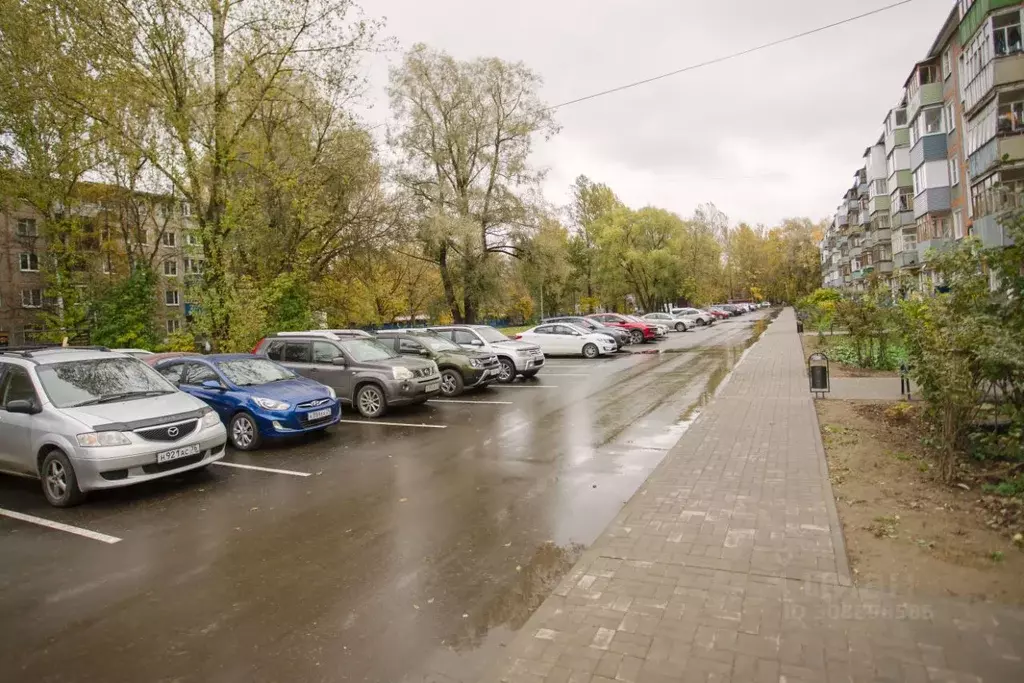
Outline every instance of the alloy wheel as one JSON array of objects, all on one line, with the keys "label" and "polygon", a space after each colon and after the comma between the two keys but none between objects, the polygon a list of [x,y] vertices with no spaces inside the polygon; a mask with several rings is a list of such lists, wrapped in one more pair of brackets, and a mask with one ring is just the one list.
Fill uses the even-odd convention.
[{"label": "alloy wheel", "polygon": [[359,399],[359,408],[361,413],[365,415],[375,415],[382,409],[382,397],[379,391],[374,388],[365,388],[360,392]]},{"label": "alloy wheel", "polygon": [[453,395],[457,390],[457,383],[454,376],[450,373],[443,373],[441,379],[441,390],[444,395]]},{"label": "alloy wheel", "polygon": [[248,417],[239,417],[233,422],[232,429],[232,440],[235,446],[243,450],[249,448],[255,437],[255,426]]},{"label": "alloy wheel", "polygon": [[63,465],[59,460],[53,459],[48,463],[46,474],[46,486],[53,499],[63,499],[67,491],[67,474]]},{"label": "alloy wheel", "polygon": [[644,339],[644,334],[639,330],[635,329],[630,332],[631,338],[634,344],[641,344]]},{"label": "alloy wheel", "polygon": [[506,359],[500,359],[500,368],[499,381],[505,383],[512,382],[515,378],[516,371],[512,362]]},{"label": "alloy wheel", "polygon": [[583,354],[586,358],[590,359],[594,358],[598,356],[599,352],[596,346],[589,343],[583,347]]}]

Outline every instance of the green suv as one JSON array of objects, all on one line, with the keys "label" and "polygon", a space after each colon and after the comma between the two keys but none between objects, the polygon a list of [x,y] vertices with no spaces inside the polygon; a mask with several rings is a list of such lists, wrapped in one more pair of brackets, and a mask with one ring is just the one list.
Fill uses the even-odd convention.
[{"label": "green suv", "polygon": [[459,396],[466,389],[483,387],[499,379],[501,372],[501,367],[496,355],[489,353],[466,350],[449,340],[427,330],[384,330],[377,333],[377,340],[404,356],[414,356],[434,360],[440,371],[440,388],[443,395],[449,397]]}]

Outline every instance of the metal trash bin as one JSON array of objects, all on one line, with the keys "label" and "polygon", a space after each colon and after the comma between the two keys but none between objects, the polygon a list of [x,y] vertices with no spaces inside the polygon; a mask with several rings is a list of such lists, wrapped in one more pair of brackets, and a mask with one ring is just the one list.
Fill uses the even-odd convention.
[{"label": "metal trash bin", "polygon": [[829,364],[829,358],[823,353],[813,353],[808,360],[808,371],[810,392],[823,396],[830,391]]},{"label": "metal trash bin", "polygon": [[802,334],[804,329],[803,325],[803,321],[798,319],[796,323],[798,333]]}]

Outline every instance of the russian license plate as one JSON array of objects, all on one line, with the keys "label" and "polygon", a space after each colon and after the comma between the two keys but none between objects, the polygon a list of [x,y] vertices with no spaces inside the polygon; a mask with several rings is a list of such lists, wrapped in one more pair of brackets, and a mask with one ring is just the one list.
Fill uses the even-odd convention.
[{"label": "russian license plate", "polygon": [[323,409],[319,410],[313,411],[307,414],[307,421],[314,421],[329,417],[331,414],[331,409]]},{"label": "russian license plate", "polygon": [[198,454],[201,449],[199,444],[192,445],[178,448],[162,452],[156,453],[156,460],[158,464],[167,462],[186,457]]},{"label": "russian license plate", "polygon": [[440,391],[440,382],[433,382],[426,385],[426,392]]}]

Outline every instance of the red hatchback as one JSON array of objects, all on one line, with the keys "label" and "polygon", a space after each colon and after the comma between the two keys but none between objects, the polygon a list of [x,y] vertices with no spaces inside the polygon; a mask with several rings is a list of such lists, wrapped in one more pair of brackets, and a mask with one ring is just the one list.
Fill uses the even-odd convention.
[{"label": "red hatchback", "polygon": [[608,326],[621,328],[629,331],[633,345],[655,340],[656,336],[656,329],[649,325],[632,320],[622,315],[611,313],[603,313],[586,316]]}]

